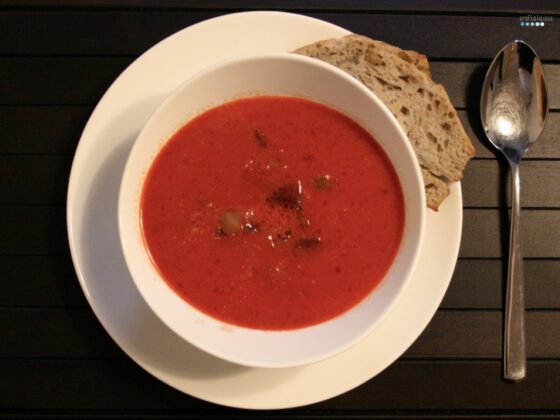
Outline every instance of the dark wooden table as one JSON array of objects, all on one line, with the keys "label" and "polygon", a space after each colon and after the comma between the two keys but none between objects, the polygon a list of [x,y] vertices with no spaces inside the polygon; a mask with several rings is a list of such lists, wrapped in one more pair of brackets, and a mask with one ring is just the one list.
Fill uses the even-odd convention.
[{"label": "dark wooden table", "polygon": [[[328,0],[320,6],[309,0],[224,1],[134,0],[119,2],[110,0],[18,1],[0,1],[0,418],[57,417],[83,418],[222,417],[356,418],[420,416],[446,418],[509,416],[528,418],[560,416],[560,2],[531,2],[532,9],[518,1],[390,1]],[[88,306],[76,279],[68,249],[65,222],[66,190],[70,167],[80,134],[96,103],[116,76],[142,52],[172,33],[197,22],[229,12],[262,8],[292,11],[324,19],[356,32],[428,54],[435,79],[445,85],[477,150],[477,157],[470,163],[463,183],[464,225],[460,256],[453,279],[441,307],[423,334],[399,360],[375,378],[349,393],[315,405],[286,411],[248,412],[216,406],[179,393],[150,376],[127,357],[106,334]],[[515,386],[502,380],[502,321],[508,226],[507,201],[507,166],[489,148],[481,130],[477,111],[482,81],[490,60],[502,46],[517,37],[532,44],[544,60],[550,96],[551,113],[542,139],[530,152],[522,168],[523,199],[523,230],[527,301],[528,379]],[[519,17],[531,14],[553,18],[542,27],[521,27]]]}]

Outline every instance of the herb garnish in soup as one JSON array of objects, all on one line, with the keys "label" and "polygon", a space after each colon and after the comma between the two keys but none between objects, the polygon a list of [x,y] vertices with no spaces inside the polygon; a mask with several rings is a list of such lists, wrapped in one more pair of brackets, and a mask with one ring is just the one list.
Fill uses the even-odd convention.
[{"label": "herb garnish in soup", "polygon": [[145,243],[155,266],[171,288],[186,301],[206,314],[228,323],[256,329],[281,330],[301,328],[329,320],[352,308],[372,292],[386,274],[398,251],[404,228],[404,201],[399,179],[387,156],[367,131],[344,114],[309,100],[290,97],[261,96],[233,101],[209,110],[190,121],[173,135],[158,154],[147,175],[141,197],[141,222]]}]

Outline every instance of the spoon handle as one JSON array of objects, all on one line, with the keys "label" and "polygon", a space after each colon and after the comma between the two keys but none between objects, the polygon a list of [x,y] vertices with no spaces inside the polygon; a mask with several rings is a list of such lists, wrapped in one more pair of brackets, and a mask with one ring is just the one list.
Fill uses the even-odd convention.
[{"label": "spoon handle", "polygon": [[526,357],[524,323],[524,314],[525,310],[524,297],[523,258],[520,239],[520,186],[519,165],[511,162],[511,221],[509,255],[508,272],[506,296],[505,326],[504,343],[504,377],[509,380],[519,381],[525,378],[526,372]]}]

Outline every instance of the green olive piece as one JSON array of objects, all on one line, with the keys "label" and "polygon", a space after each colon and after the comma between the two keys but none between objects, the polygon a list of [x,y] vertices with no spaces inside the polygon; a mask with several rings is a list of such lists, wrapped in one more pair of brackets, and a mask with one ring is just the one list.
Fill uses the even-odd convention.
[{"label": "green olive piece", "polygon": [[219,218],[219,224],[221,229],[224,233],[228,235],[237,233],[242,231],[244,224],[244,212],[238,209],[225,209],[221,214]]},{"label": "green olive piece", "polygon": [[331,176],[327,174],[328,175],[325,175],[319,176],[315,178],[315,184],[317,188],[323,190],[330,189],[332,186],[331,180]]}]

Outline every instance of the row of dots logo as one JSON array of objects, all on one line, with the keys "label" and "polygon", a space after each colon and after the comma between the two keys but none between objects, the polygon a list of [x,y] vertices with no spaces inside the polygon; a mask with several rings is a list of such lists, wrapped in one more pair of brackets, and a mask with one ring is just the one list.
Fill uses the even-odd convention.
[{"label": "row of dots logo", "polygon": [[522,26],[540,27],[545,26],[545,22],[527,22],[521,21],[520,24]]}]

